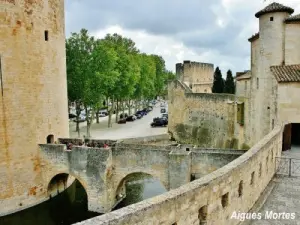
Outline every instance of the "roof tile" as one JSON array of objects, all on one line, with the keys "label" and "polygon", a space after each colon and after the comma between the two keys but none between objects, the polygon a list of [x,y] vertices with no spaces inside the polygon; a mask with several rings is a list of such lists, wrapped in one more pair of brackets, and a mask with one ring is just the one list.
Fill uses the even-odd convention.
[{"label": "roof tile", "polygon": [[296,15],[289,17],[284,21],[287,23],[289,23],[300,22],[300,14]]},{"label": "roof tile", "polygon": [[300,64],[296,65],[292,65],[278,66],[271,66],[271,70],[276,79],[279,83],[284,82],[300,82]]},{"label": "roof tile", "polygon": [[286,12],[291,14],[294,13],[294,9],[291,8],[275,2],[272,3],[260,11],[255,14],[256,17],[258,18],[263,15],[267,13],[278,12]]}]

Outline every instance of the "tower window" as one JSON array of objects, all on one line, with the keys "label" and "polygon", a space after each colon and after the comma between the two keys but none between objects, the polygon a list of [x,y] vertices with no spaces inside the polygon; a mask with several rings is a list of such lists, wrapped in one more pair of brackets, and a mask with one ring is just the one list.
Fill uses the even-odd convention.
[{"label": "tower window", "polygon": [[270,21],[274,21],[274,18],[272,17],[270,17]]},{"label": "tower window", "polygon": [[45,30],[44,33],[45,41],[48,41],[49,39],[49,34],[48,30]]},{"label": "tower window", "polygon": [[259,89],[259,78],[257,78],[257,89]]}]

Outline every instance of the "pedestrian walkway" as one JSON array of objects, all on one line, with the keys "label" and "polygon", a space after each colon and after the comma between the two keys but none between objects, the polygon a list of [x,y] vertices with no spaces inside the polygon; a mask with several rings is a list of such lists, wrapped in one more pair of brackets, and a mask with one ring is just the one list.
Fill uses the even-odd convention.
[{"label": "pedestrian walkway", "polygon": [[[300,176],[298,176],[297,170],[300,170],[300,163],[299,167],[294,165],[290,168],[293,170],[291,174],[296,176],[284,176],[278,175],[274,177],[269,186],[273,185],[273,189],[267,198],[261,209],[259,211],[262,216],[262,220],[256,220],[252,221],[251,225],[300,225]],[[282,157],[292,158],[300,161],[300,146],[292,146],[291,150],[283,152]],[[282,218],[284,215],[287,219],[287,216],[291,216],[290,220]],[[273,215],[273,219],[267,218],[267,217],[272,215]],[[294,214],[295,218],[291,219],[293,214]],[[281,218],[275,218],[279,215]],[[279,213],[282,213],[281,217]]]}]

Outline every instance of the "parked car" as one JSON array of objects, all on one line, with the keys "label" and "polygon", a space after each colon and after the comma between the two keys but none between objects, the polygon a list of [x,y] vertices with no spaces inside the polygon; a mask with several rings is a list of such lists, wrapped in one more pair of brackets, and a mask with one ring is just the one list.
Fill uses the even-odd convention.
[{"label": "parked car", "polygon": [[[86,121],[86,116],[82,114],[79,116],[79,118],[78,122],[82,122]],[[76,118],[72,121],[77,122],[77,118]]]},{"label": "parked car", "polygon": [[167,113],[163,113],[162,116],[162,118],[164,118],[168,119],[168,114]]},{"label": "parked car", "polygon": [[69,119],[73,119],[76,118],[76,115],[71,113],[69,113]]},{"label": "parked car", "polygon": [[124,113],[120,114],[120,119],[127,118],[128,116],[128,114],[127,113],[123,114]]},{"label": "parked car", "polygon": [[118,122],[118,124],[126,124],[127,120],[126,122],[126,119],[120,119]]},{"label": "parked car", "polygon": [[99,117],[105,117],[109,114],[107,112],[101,111],[98,113]]},{"label": "parked car", "polygon": [[137,119],[141,119],[143,116],[142,114],[136,113],[135,114],[135,115]]},{"label": "parked car", "polygon": [[138,111],[137,110],[136,114],[141,114],[142,116],[147,115],[147,112],[146,112],[142,110]]},{"label": "parked car", "polygon": [[163,126],[167,126],[168,124],[168,120],[164,118],[160,118],[156,117],[158,118],[154,118],[152,123],[151,124],[150,123],[151,127]]},{"label": "parked car", "polygon": [[166,113],[166,111],[167,113],[166,108],[161,108],[160,112],[162,113]]},{"label": "parked car", "polygon": [[126,120],[127,121],[134,121],[138,118],[134,115],[131,115],[127,117]]}]

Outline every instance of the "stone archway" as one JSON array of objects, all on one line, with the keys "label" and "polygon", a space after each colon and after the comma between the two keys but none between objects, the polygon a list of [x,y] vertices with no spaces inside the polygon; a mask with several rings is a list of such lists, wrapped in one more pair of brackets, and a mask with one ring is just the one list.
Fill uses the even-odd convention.
[{"label": "stone archway", "polygon": [[[130,196],[130,198],[136,198],[134,199],[130,199],[135,203],[144,200],[144,197],[140,195],[142,194],[144,190],[144,184],[138,182],[143,180],[143,182],[148,179],[150,180],[154,180],[156,181],[156,185],[160,184],[157,190],[161,190],[161,193],[154,194],[152,197],[157,196],[155,195],[161,194],[168,191],[167,190],[166,184],[165,184],[156,176],[148,173],[142,172],[131,172],[133,173],[126,174],[120,181],[116,189],[115,194],[117,204],[121,202],[126,196],[128,197],[128,190],[126,190],[126,186],[130,183],[130,185],[135,185],[136,190],[134,192],[134,196]],[[132,190],[131,192],[129,194],[132,194]]]},{"label": "stone archway", "polygon": [[54,144],[54,135],[51,134],[47,136],[46,140],[47,144]]}]

